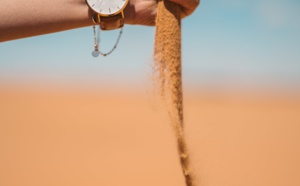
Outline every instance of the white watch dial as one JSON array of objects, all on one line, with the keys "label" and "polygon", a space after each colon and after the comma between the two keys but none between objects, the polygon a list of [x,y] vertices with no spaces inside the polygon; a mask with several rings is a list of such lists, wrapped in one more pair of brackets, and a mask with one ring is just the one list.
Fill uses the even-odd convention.
[{"label": "white watch dial", "polygon": [[86,0],[87,4],[89,5],[92,10],[93,8],[93,10],[101,15],[112,15],[118,13],[123,10],[123,9],[126,5],[128,2],[128,0]]}]

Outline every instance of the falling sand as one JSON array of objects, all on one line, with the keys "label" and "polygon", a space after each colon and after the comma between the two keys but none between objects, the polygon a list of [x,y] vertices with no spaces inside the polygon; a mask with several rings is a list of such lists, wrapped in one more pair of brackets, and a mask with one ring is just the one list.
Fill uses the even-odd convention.
[{"label": "falling sand", "polygon": [[176,135],[177,145],[180,161],[185,180],[187,186],[193,186],[194,184],[191,173],[189,155],[188,153],[184,136],[183,104],[181,62],[181,30],[180,7],[167,1],[158,1],[158,9],[156,21],[155,51],[154,57],[155,63],[154,68],[158,78],[154,78],[158,81],[161,96],[166,106],[170,119],[171,123]]}]

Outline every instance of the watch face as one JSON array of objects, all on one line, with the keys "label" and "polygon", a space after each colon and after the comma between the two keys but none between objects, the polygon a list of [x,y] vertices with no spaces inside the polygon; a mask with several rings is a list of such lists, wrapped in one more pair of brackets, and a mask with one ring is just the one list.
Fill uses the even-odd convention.
[{"label": "watch face", "polygon": [[91,9],[103,16],[113,15],[118,13],[122,11],[124,9],[128,2],[128,0],[86,0],[87,3]]}]

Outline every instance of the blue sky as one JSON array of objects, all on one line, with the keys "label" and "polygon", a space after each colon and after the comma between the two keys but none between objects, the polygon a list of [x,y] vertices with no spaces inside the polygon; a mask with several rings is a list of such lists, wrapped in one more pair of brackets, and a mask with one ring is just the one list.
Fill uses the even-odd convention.
[{"label": "blue sky", "polygon": [[[275,89],[300,90],[300,1],[296,0],[202,0],[201,5],[193,15],[183,20],[182,33],[183,51],[183,71],[185,87],[224,89],[228,88],[253,89],[269,88]],[[126,25],[117,50],[106,58],[100,57],[94,58],[90,55],[93,48],[93,41],[92,28],[88,27],[79,29],[8,42],[0,43],[0,84],[37,84],[41,86],[45,85],[80,86],[103,87],[107,85],[141,87],[151,79],[151,71],[154,33],[155,29],[151,27],[133,26]],[[103,32],[102,37],[103,50],[109,50],[113,45],[117,36],[118,32]]]}]

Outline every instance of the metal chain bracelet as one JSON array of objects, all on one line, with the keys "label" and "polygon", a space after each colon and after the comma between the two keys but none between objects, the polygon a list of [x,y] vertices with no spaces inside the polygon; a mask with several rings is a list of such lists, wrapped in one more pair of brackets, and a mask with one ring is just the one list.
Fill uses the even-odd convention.
[{"label": "metal chain bracelet", "polygon": [[106,56],[110,54],[116,49],[120,39],[123,32],[123,28],[120,29],[119,35],[116,42],[114,46],[109,52],[105,53],[101,52],[100,49],[100,44],[99,46],[100,40],[100,28],[99,28],[97,33],[96,31],[96,25],[93,25],[94,42],[94,51],[92,52],[92,56],[94,57],[98,57],[99,55],[99,54],[105,57]]}]

